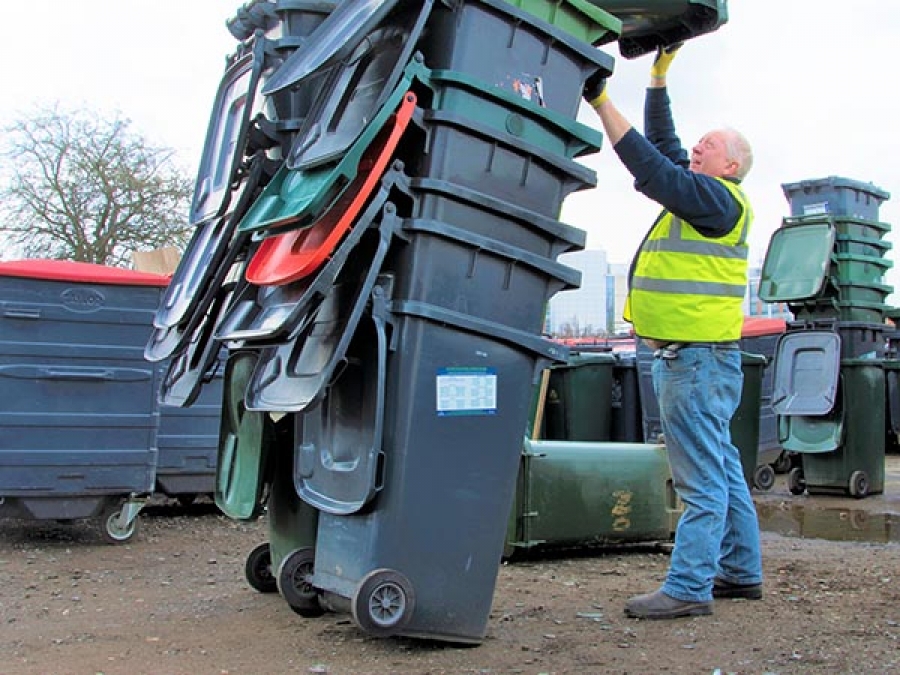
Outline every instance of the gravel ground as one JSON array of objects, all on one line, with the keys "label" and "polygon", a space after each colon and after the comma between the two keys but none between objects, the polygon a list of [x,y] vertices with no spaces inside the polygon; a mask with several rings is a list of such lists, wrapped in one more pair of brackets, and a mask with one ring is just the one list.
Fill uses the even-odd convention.
[{"label": "gravel ground", "polygon": [[[657,588],[669,561],[665,546],[554,553],[501,565],[486,638],[481,645],[467,647],[411,638],[375,638],[359,630],[347,615],[330,613],[311,620],[299,616],[276,594],[261,594],[248,587],[243,572],[247,553],[265,538],[266,522],[238,523],[221,516],[211,503],[182,508],[173,504],[150,509],[141,515],[139,534],[126,545],[106,545],[91,523],[0,522],[0,673],[49,675],[330,673],[343,675],[394,674],[709,673],[803,673],[900,673],[900,544],[806,539],[764,532],[765,597],[762,602],[717,601],[714,616],[670,621],[637,621],[624,617],[622,605],[630,595]],[[765,508],[777,510],[777,498]]]}]

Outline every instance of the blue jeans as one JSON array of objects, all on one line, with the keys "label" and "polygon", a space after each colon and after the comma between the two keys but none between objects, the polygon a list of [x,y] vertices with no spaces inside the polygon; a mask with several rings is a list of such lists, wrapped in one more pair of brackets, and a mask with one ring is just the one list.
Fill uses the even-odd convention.
[{"label": "blue jeans", "polygon": [[684,504],[684,511],[677,525],[670,565],[662,590],[671,597],[687,601],[711,601],[713,580],[718,577],[734,583],[749,584],[763,581],[758,517],[743,472],[739,451],[730,441],[730,421],[740,401],[743,379],[740,350],[733,347],[688,344],[672,359],[655,358],[652,367],[653,386],[659,402],[661,422],[675,489]]}]

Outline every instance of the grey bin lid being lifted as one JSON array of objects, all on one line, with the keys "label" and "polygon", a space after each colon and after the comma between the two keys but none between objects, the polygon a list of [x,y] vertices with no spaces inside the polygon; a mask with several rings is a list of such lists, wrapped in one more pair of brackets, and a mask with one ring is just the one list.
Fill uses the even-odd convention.
[{"label": "grey bin lid being lifted", "polygon": [[760,299],[766,302],[783,302],[813,299],[819,296],[827,280],[835,238],[834,222],[824,220],[805,223],[801,222],[781,227],[772,234],[762,268],[758,291]]},{"label": "grey bin lid being lifted", "polygon": [[591,3],[623,21],[619,45],[621,55],[629,60],[654,51],[660,47],[715,31],[728,21],[727,0],[662,0],[639,3],[632,0],[590,0]]},{"label": "grey bin lid being lifted", "polygon": [[824,415],[832,411],[837,400],[840,363],[841,341],[838,333],[824,330],[800,330],[783,333],[776,345],[771,406],[776,415]]}]

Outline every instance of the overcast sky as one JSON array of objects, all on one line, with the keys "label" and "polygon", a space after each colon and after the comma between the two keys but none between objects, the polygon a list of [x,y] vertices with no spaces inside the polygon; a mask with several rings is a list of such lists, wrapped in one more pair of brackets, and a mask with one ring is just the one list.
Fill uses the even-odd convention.
[{"label": "overcast sky", "polygon": [[[900,136],[897,132],[898,108],[892,83],[899,77],[896,43],[900,34],[900,3],[881,0],[729,0],[729,22],[715,33],[691,40],[680,52],[670,71],[669,82],[680,137],[688,148],[708,129],[729,125],[742,130],[755,148],[755,167],[745,183],[757,215],[752,240],[754,257],[761,260],[770,236],[789,210],[780,184],[836,175],[874,184],[895,196],[881,207],[881,219],[900,228]],[[35,105],[59,101],[67,106],[86,106],[104,113],[119,112],[133,120],[135,129],[156,144],[175,148],[183,165],[193,174],[199,160],[212,102],[227,56],[237,44],[224,26],[242,2],[224,0],[51,0],[36,8],[31,2],[6,3],[3,14],[6,28],[0,49],[3,77],[0,81],[0,124],[16,119]],[[628,262],[658,208],[633,190],[631,180],[607,144],[601,152],[581,160],[598,172],[598,188],[568,197],[561,219],[588,231],[588,247],[607,249],[611,262]],[[620,109],[640,128],[650,57],[626,61],[614,45],[605,48],[617,58],[609,90]],[[579,120],[599,128],[599,122],[585,106]],[[890,270],[888,281],[898,286],[898,270]]]}]

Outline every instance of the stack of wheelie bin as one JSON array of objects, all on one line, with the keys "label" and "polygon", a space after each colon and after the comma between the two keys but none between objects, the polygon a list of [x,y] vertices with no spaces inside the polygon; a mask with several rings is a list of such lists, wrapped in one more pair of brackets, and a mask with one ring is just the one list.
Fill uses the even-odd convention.
[{"label": "stack of wheelie bin", "polygon": [[771,238],[761,274],[759,294],[764,301],[787,303],[794,316],[776,347],[772,405],[777,417],[780,442],[786,451],[799,453],[802,465],[791,469],[788,478],[791,493],[847,494],[859,498],[884,491],[885,428],[885,364],[887,297],[893,290],[883,277],[892,264],[885,256],[892,246],[885,238],[891,226],[878,220],[879,206],[890,195],[873,184],[836,176],[782,185],[792,211]]},{"label": "stack of wheelie bin", "polygon": [[[565,197],[596,184],[595,174],[576,160],[600,149],[602,134],[575,121],[587,76],[612,74],[614,59],[598,47],[620,39],[622,20],[589,2],[530,0],[345,0],[339,3],[252,2],[229,25],[241,44],[230,62],[214,106],[190,218],[197,229],[160,309],[144,355],[151,360],[171,358],[160,397],[169,404],[190,406],[217,363],[220,346],[226,349],[215,497],[221,511],[238,520],[268,515],[269,539],[247,557],[247,578],[259,591],[279,591],[293,610],[304,616],[346,611],[365,632],[477,643],[483,639],[504,541],[534,385],[545,365],[566,360],[566,349],[540,336],[546,303],[555,292],[579,286],[580,273],[557,262],[559,254],[584,247],[586,233],[557,220]],[[672,30],[698,33],[714,29],[724,18],[724,2],[680,2],[669,14],[705,7],[695,26],[672,20]],[[651,52],[666,34],[640,28],[647,38],[633,53]]]}]

